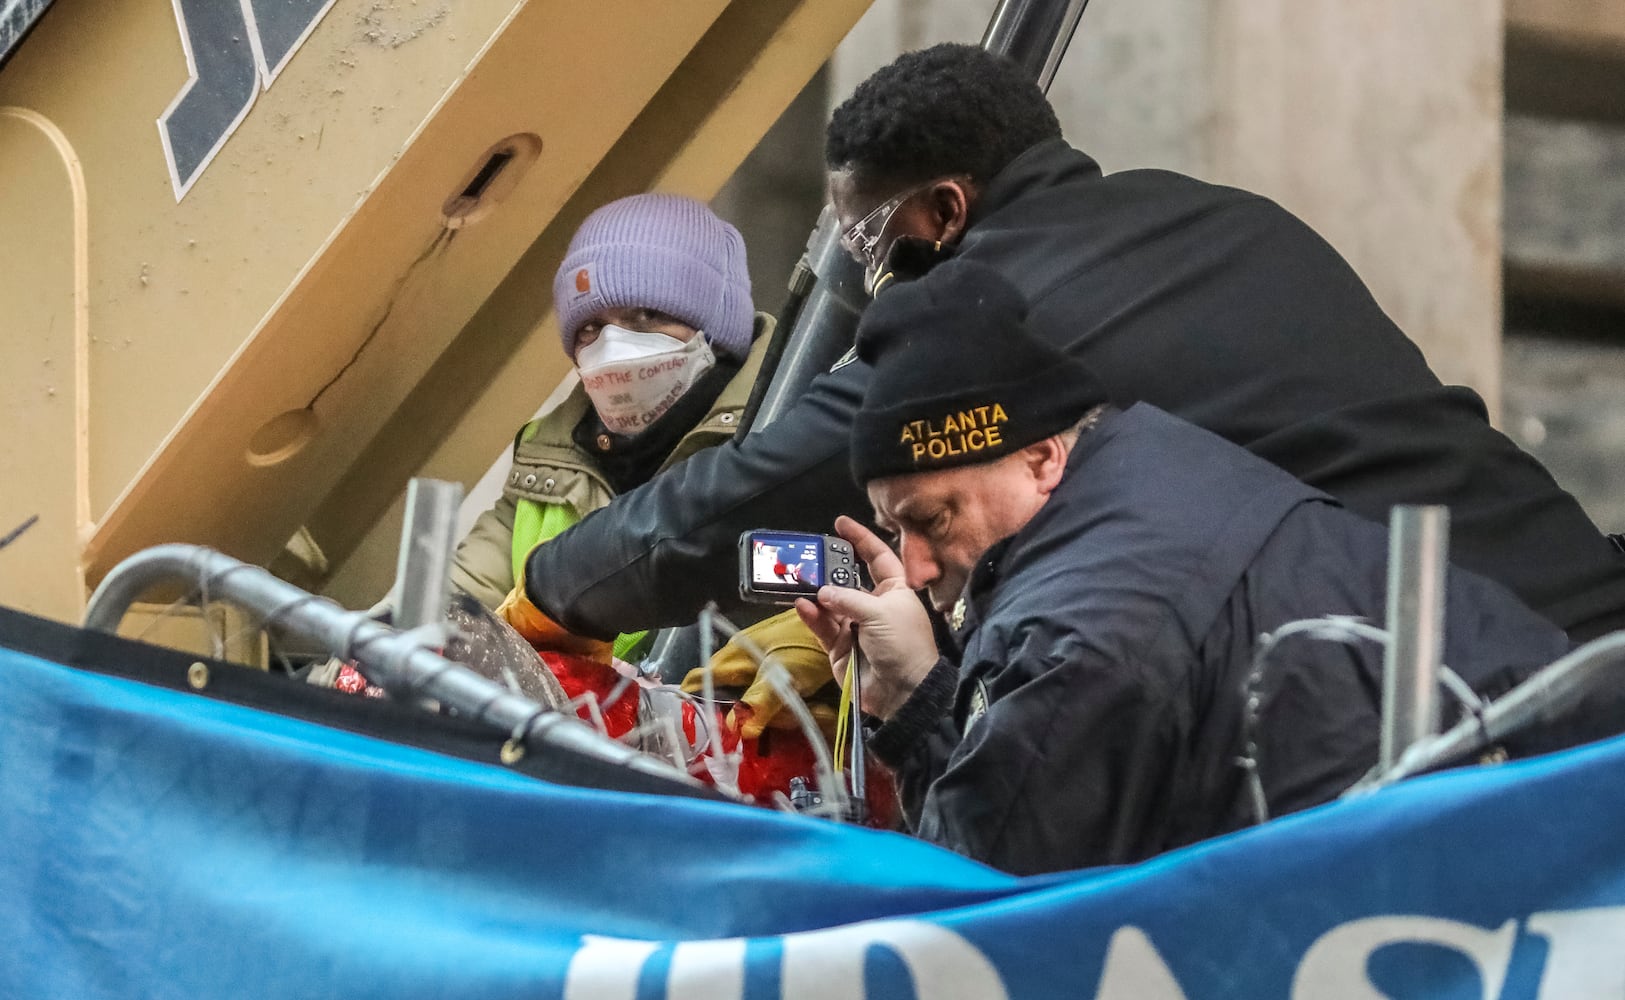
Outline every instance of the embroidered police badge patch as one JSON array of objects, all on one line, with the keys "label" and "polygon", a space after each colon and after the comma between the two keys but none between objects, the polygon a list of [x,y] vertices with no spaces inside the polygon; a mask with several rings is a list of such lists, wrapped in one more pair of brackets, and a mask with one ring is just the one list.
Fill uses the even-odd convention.
[{"label": "embroidered police badge patch", "polygon": [[970,696],[969,709],[962,730],[962,737],[968,737],[972,728],[987,711],[989,699],[985,683],[978,680]]}]

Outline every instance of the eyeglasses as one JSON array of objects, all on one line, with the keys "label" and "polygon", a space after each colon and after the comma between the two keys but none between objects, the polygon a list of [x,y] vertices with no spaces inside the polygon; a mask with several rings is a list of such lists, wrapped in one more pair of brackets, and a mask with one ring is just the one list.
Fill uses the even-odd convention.
[{"label": "eyeglasses", "polygon": [[[845,231],[840,240],[842,246],[852,258],[870,272],[878,270],[880,263],[875,252],[892,218],[905,202],[941,182],[942,178],[938,178],[907,190],[881,204]],[[874,225],[879,220],[878,226]]]}]

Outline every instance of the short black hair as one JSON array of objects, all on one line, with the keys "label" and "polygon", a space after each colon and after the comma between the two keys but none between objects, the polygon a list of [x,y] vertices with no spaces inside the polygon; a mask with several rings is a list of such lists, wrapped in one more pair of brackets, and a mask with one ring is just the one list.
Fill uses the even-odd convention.
[{"label": "short black hair", "polygon": [[1025,150],[1042,141],[1062,136],[1060,124],[1041,89],[1011,61],[971,45],[945,43],[903,55],[870,76],[833,112],[826,136],[825,157],[830,170],[851,170],[860,188],[921,183],[943,176],[964,174],[983,184]]}]

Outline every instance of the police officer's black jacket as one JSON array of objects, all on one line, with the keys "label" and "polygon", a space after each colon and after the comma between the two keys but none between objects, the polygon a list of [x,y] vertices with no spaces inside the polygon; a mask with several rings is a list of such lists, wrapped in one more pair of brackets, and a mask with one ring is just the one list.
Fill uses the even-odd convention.
[{"label": "police officer's black jacket", "polygon": [[[967,583],[958,670],[945,660],[870,741],[870,750],[897,769],[906,814],[919,835],[984,862],[1021,875],[1135,860],[1249,824],[1253,813],[1240,759],[1245,752],[1244,703],[1257,638],[1291,621],[1333,613],[1383,619],[1388,532],[1253,455],[1149,405],[1109,414],[1078,442],[1059,486],[1026,527],[985,554]],[[1263,663],[1256,758],[1272,815],[1326,802],[1355,782],[1375,761],[1379,729],[1382,650],[1375,642],[1344,643],[1286,638]],[[1445,661],[1481,692],[1493,696],[1569,648],[1565,635],[1498,585],[1462,570],[1448,576]]]},{"label": "police officer's black jacket", "polygon": [[[1092,159],[1055,139],[1027,151],[990,182],[976,203],[959,255],[990,265],[1015,284],[1031,304],[1027,328],[1093,369],[1120,406],[1144,400],[1250,449],[1364,516],[1384,521],[1395,502],[1442,503],[1452,507],[1454,559],[1501,582],[1578,639],[1625,626],[1625,559],[1536,461],[1488,424],[1481,398],[1466,388],[1441,386],[1414,344],[1388,319],[1348,265],[1306,225],[1265,198],[1162,171],[1138,170],[1103,176]],[[827,531],[836,513],[865,514],[869,508],[848,474],[847,437],[869,373],[856,361],[816,380],[799,403],[761,432],[695,457],[625,495],[537,551],[527,575],[532,602],[573,631],[605,637],[635,626],[684,623],[708,600],[735,593],[733,549],[741,530],[765,527]]]}]

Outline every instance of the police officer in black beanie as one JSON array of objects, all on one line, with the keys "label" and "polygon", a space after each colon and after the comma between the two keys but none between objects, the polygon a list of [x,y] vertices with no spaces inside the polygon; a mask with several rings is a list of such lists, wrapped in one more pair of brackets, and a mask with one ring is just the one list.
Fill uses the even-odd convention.
[{"label": "police officer in black beanie", "polygon": [[[918,835],[1020,875],[1137,860],[1254,822],[1252,779],[1236,761],[1245,755],[1244,691],[1256,638],[1290,621],[1332,614],[1382,618],[1387,531],[1241,448],[1145,403],[1115,410],[1103,385],[1078,363],[1024,331],[1025,302],[999,273],[962,259],[941,266],[938,280],[900,285],[875,302],[862,321],[857,345],[874,372],[853,426],[852,467],[897,550],[849,517],[836,523],[869,566],[876,585],[872,594],[828,586],[797,608],[841,669],[855,622],[867,661],[862,708],[881,721],[868,746],[898,774],[905,812]],[[1379,734],[1380,648],[1300,640],[1265,678],[1254,739],[1262,793],[1276,815],[1333,799],[1374,764]],[[1482,693],[1497,694],[1569,648],[1563,633],[1492,581],[1452,568],[1448,578],[1445,660]],[[919,590],[949,621],[958,651],[939,654]]]}]

